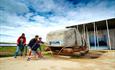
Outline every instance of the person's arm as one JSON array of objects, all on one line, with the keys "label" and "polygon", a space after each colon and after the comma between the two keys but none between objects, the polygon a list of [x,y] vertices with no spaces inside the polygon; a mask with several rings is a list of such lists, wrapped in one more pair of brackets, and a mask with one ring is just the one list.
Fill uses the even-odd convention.
[{"label": "person's arm", "polygon": [[42,44],[45,44],[43,43],[45,42],[41,41]]},{"label": "person's arm", "polygon": [[20,36],[17,40],[17,45],[18,45],[20,41]]},{"label": "person's arm", "polygon": [[28,45],[31,49],[32,45],[32,39],[31,39],[28,44]]},{"label": "person's arm", "polygon": [[40,44],[44,44],[44,42],[42,41],[40,41]]},{"label": "person's arm", "polygon": [[24,45],[26,45],[26,38],[24,36]]}]

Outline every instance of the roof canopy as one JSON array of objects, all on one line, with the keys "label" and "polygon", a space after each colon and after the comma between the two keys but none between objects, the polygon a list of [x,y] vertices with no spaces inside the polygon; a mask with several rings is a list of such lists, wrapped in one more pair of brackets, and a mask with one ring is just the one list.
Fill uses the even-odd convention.
[{"label": "roof canopy", "polygon": [[[106,20],[100,20],[102,21],[97,21],[83,24],[78,25],[68,26],[65,28],[77,28],[77,26],[79,30],[82,30],[83,29],[83,25],[85,25],[85,26],[88,30],[89,31],[93,31],[94,29],[94,22],[97,29],[98,30],[103,30],[107,29],[106,24]],[[115,18],[111,18],[113,19],[107,19],[109,29],[114,29],[115,27]]]}]

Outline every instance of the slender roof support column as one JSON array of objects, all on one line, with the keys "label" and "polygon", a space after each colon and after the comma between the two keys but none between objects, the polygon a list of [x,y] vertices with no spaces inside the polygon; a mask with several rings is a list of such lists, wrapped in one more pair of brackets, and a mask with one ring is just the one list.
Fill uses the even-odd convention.
[{"label": "slender roof support column", "polygon": [[78,29],[78,24],[77,26],[77,31]]},{"label": "slender roof support column", "polygon": [[84,40],[86,37],[85,26],[85,24],[83,24],[84,36]]},{"label": "slender roof support column", "polygon": [[107,32],[108,37],[109,47],[111,51],[111,45],[110,38],[110,34],[108,25],[108,21],[106,19],[106,22]]},{"label": "slender roof support column", "polygon": [[85,28],[85,24],[83,24],[83,33],[84,31],[83,40],[83,46],[87,45],[86,44],[86,35]]},{"label": "slender roof support column", "polygon": [[96,38],[95,27],[95,21],[94,24],[94,41],[95,51],[96,49]]},{"label": "slender roof support column", "polygon": [[97,26],[96,28],[96,31],[97,43],[99,49],[99,44],[98,35]]}]

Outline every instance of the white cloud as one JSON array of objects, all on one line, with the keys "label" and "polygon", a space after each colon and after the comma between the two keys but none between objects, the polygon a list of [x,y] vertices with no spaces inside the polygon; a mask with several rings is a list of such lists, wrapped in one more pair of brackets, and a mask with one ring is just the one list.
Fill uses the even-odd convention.
[{"label": "white cloud", "polygon": [[[64,2],[67,0],[59,1],[61,0],[54,1],[56,0],[47,0],[49,1],[43,0],[27,0],[29,1],[21,0],[8,0],[10,1],[4,0],[0,0],[0,25],[1,27],[0,34],[12,36],[13,37],[5,37],[7,36],[0,37],[1,38],[3,38],[0,41],[6,41],[6,40],[10,42],[16,42],[16,40],[23,32],[25,33],[27,38],[27,42],[37,34],[43,37],[44,42],[46,40],[46,36],[48,32],[56,30],[65,28],[67,26],[73,25],[90,22],[100,20],[111,18],[115,17],[115,1],[108,3],[108,1],[99,1],[89,2],[87,5],[82,3],[79,3],[75,6],[74,6],[68,2]],[[44,13],[45,12],[53,12],[53,16],[46,17],[44,14],[43,16],[36,13],[40,12]],[[36,12],[29,12],[28,6],[32,6],[33,8]],[[36,21],[33,22],[28,20],[31,19]],[[26,14],[22,16],[25,12]],[[17,15],[17,13],[19,14],[21,15]]]},{"label": "white cloud", "polygon": [[33,19],[37,22],[42,23],[46,23],[47,19],[46,21],[45,17],[37,15],[38,16],[35,16],[31,19]]},{"label": "white cloud", "polygon": [[2,9],[8,12],[13,14],[16,13],[23,13],[28,11],[28,9],[26,5],[15,0],[0,0],[0,7],[4,8]]}]

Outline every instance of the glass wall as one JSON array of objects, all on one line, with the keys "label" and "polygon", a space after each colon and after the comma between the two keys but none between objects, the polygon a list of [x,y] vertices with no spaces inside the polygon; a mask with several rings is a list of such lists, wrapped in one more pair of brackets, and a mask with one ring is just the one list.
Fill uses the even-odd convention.
[{"label": "glass wall", "polygon": [[[108,46],[108,37],[107,37],[107,33],[105,31],[98,31],[98,34],[94,35],[94,33],[93,32],[90,32],[90,34],[89,34],[89,42],[90,42],[90,47],[91,49],[100,49],[101,50],[101,49],[109,49],[109,46]],[[95,36],[95,38],[94,37]],[[94,40],[95,39],[95,40]],[[96,42],[95,42],[96,41]]]}]

